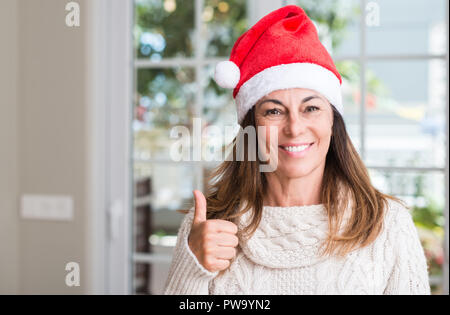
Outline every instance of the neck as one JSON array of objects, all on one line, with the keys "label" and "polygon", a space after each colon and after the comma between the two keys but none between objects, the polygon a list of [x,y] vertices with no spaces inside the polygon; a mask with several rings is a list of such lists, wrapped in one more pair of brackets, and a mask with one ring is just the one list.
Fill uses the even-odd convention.
[{"label": "neck", "polygon": [[321,203],[320,197],[323,175],[323,168],[318,167],[308,174],[304,176],[294,178],[290,177],[285,174],[281,174],[277,172],[266,173],[266,176],[268,187],[263,204],[265,206],[277,206],[281,207],[300,206],[315,205]]}]

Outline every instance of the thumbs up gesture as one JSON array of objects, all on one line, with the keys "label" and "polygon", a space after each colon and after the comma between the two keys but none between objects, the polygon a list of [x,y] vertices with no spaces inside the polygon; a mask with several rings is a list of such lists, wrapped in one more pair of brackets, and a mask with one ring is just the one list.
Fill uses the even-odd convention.
[{"label": "thumbs up gesture", "polygon": [[188,240],[189,247],[203,267],[211,272],[227,269],[230,264],[230,260],[234,258],[236,254],[235,248],[238,244],[238,237],[236,236],[238,229],[234,223],[225,220],[215,219],[207,220],[206,217],[207,210],[206,199],[201,191],[194,189],[195,209],[194,218]]}]

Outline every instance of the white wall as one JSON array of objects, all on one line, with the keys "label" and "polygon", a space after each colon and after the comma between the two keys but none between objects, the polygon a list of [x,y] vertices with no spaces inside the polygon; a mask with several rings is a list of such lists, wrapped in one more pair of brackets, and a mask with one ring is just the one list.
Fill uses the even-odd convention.
[{"label": "white wall", "polygon": [[[70,28],[65,23],[65,9],[66,1],[56,0],[21,0],[18,7],[19,35],[19,118],[19,196],[23,194],[61,194],[73,196],[74,204],[74,220],[69,222],[60,222],[29,220],[19,220],[20,244],[20,292],[24,294],[76,294],[85,292],[86,280],[85,276],[86,260],[85,236],[86,232],[86,196],[84,188],[87,180],[85,172],[87,167],[86,154],[86,106],[85,87],[86,57],[85,51],[86,29],[82,19],[80,27]],[[64,266],[69,262],[76,262],[80,264],[81,272],[81,287],[66,287],[65,282],[66,271]],[[82,18],[85,1],[79,1]]]},{"label": "white wall", "polygon": [[[127,213],[119,220],[119,239],[107,241],[106,210],[112,201],[120,201],[124,206],[129,205],[129,126],[131,111],[132,54],[131,44],[132,0],[76,0],[81,9],[81,27],[71,28],[66,25],[66,5],[70,0],[0,0],[0,237],[0,294],[73,294],[130,293],[129,245],[131,235]],[[72,221],[27,220],[19,217],[20,197],[25,194],[71,195],[74,202],[74,217]],[[78,262],[81,269],[81,282],[79,287],[69,287],[65,285],[66,272],[65,267],[68,262]]]},{"label": "white wall", "polygon": [[18,44],[17,40],[18,26],[17,21],[18,9],[16,0],[0,0],[0,105],[0,294],[13,294],[18,292],[19,284],[18,280],[19,270],[19,239],[18,226],[19,222],[17,212],[18,201],[16,197],[18,192],[18,166],[17,161],[18,157],[17,144],[19,135],[17,126],[18,120],[17,78],[18,70]]},{"label": "white wall", "polygon": [[[87,125],[88,118],[86,89],[87,61],[87,30],[83,19],[86,0],[77,0],[81,7],[81,27],[69,28],[65,23],[65,6],[68,1],[54,0],[0,0],[0,11],[0,175],[0,294],[77,294],[88,292],[88,254],[86,235],[88,216],[87,210],[88,164],[89,149]],[[61,194],[73,196],[74,204],[74,219],[69,222],[26,220],[19,218],[19,201],[22,194]],[[80,263],[81,282],[79,287],[67,287],[65,283],[65,264],[72,261]]]}]

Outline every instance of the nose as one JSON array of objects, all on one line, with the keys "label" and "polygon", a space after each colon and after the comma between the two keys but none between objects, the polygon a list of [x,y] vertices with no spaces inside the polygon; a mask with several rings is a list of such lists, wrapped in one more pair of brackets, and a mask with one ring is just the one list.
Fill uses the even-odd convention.
[{"label": "nose", "polygon": [[289,116],[285,126],[284,129],[285,134],[291,137],[295,137],[297,136],[306,130],[307,126],[306,121],[305,121],[301,118],[299,114],[295,113],[293,113],[289,115]]}]

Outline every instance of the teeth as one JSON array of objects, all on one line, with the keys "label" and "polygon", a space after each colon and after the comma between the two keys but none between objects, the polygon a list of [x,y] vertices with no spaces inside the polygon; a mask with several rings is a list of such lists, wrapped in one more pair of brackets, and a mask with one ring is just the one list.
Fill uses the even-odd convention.
[{"label": "teeth", "polygon": [[292,152],[299,152],[304,150],[309,147],[309,145],[305,145],[303,146],[292,146],[282,147],[286,150]]}]

